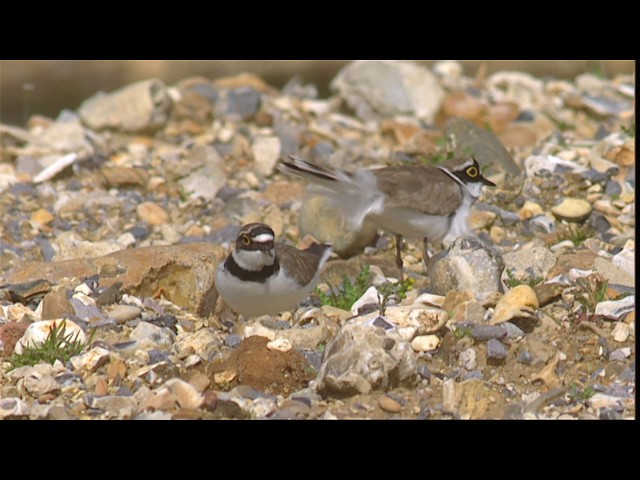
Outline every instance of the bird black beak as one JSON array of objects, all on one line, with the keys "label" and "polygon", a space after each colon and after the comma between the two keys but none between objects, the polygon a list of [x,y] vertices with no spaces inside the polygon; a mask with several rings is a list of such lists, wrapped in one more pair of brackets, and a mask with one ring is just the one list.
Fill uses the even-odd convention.
[{"label": "bird black beak", "polygon": [[481,182],[485,185],[494,187],[497,185],[486,178],[481,175],[480,176]]}]

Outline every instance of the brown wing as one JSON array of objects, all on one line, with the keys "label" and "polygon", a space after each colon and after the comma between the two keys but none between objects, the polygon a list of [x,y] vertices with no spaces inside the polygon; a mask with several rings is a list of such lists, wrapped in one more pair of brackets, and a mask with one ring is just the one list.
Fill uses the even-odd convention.
[{"label": "brown wing", "polygon": [[313,278],[316,273],[322,255],[326,249],[331,247],[324,245],[313,245],[306,250],[299,250],[289,245],[281,243],[276,243],[276,255],[278,256],[281,266],[290,272],[295,272],[295,275],[301,285],[307,285]]},{"label": "brown wing", "polygon": [[406,167],[388,167],[372,170],[377,179],[379,189],[388,196],[385,204],[389,207],[407,207],[429,215],[448,215],[452,213],[461,205],[463,198],[462,189],[451,177],[439,169],[434,167],[410,166]]}]

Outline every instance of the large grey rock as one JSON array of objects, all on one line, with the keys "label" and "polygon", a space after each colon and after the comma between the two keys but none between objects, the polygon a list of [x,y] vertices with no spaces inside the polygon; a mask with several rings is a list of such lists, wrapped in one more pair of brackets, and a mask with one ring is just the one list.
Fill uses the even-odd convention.
[{"label": "large grey rock", "polygon": [[462,157],[472,155],[482,167],[489,166],[496,164],[504,170],[512,175],[516,176],[520,174],[520,169],[516,164],[511,156],[495,135],[488,131],[478,126],[471,121],[460,117],[451,117],[446,124],[446,135],[453,152],[456,157]]},{"label": "large grey rock", "polygon": [[385,390],[399,386],[412,386],[417,379],[417,368],[415,355],[407,342],[397,341],[387,336],[383,329],[371,326],[351,323],[345,325],[331,342],[326,346],[323,361],[316,380],[312,383],[315,390],[323,396],[343,397],[378,390]]},{"label": "large grey rock", "polygon": [[299,212],[299,222],[300,236],[311,235],[318,241],[322,243],[331,244],[335,253],[344,258],[360,253],[366,246],[371,244],[376,236],[377,228],[366,220],[360,229],[349,228],[342,214],[340,206],[335,204],[330,198],[322,195],[306,198]]},{"label": "large grey rock", "polygon": [[504,266],[504,262],[499,251],[485,245],[475,237],[458,237],[447,250],[442,252],[431,259],[428,268],[432,292],[439,295],[446,295],[450,290],[461,291],[472,291],[477,301],[482,302],[495,292],[503,292],[500,279]]},{"label": "large grey rock", "polygon": [[515,278],[522,280],[526,280],[538,278],[546,278],[548,272],[556,264],[556,257],[551,251],[544,247],[534,246],[532,248],[522,249],[505,253],[503,257],[505,265],[505,270],[509,270]]},{"label": "large grey rock", "polygon": [[414,116],[427,121],[432,121],[444,98],[444,94],[434,74],[427,69],[410,62],[396,61],[357,61],[351,63],[341,70],[331,83],[331,88],[339,92],[340,96],[356,111],[357,116],[364,120],[369,120],[401,114]]},{"label": "large grey rock", "polygon": [[83,102],[78,111],[84,123],[94,130],[113,129],[128,132],[135,132],[152,131],[162,127],[167,122],[171,103],[165,86],[162,81],[154,79],[132,84],[109,94],[100,92]]}]

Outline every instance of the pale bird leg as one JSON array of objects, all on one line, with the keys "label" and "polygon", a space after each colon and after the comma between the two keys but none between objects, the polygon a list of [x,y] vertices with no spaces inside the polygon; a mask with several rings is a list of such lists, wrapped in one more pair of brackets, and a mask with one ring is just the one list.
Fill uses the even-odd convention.
[{"label": "pale bird leg", "polygon": [[429,259],[428,245],[428,241],[427,237],[423,237],[423,253],[422,251],[423,258],[423,263],[426,273]]},{"label": "pale bird leg", "polygon": [[401,255],[401,252],[403,244],[403,239],[402,235],[395,234],[396,246],[396,264],[398,267],[400,272],[399,276],[399,280],[403,282],[403,263]]}]

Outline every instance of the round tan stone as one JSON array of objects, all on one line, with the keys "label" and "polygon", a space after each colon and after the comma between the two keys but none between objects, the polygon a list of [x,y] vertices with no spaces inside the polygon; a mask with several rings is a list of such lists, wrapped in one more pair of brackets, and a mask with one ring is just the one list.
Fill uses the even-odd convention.
[{"label": "round tan stone", "polygon": [[579,222],[587,219],[592,210],[592,206],[585,200],[571,197],[567,197],[559,204],[551,209],[552,213],[561,219],[573,222]]}]

